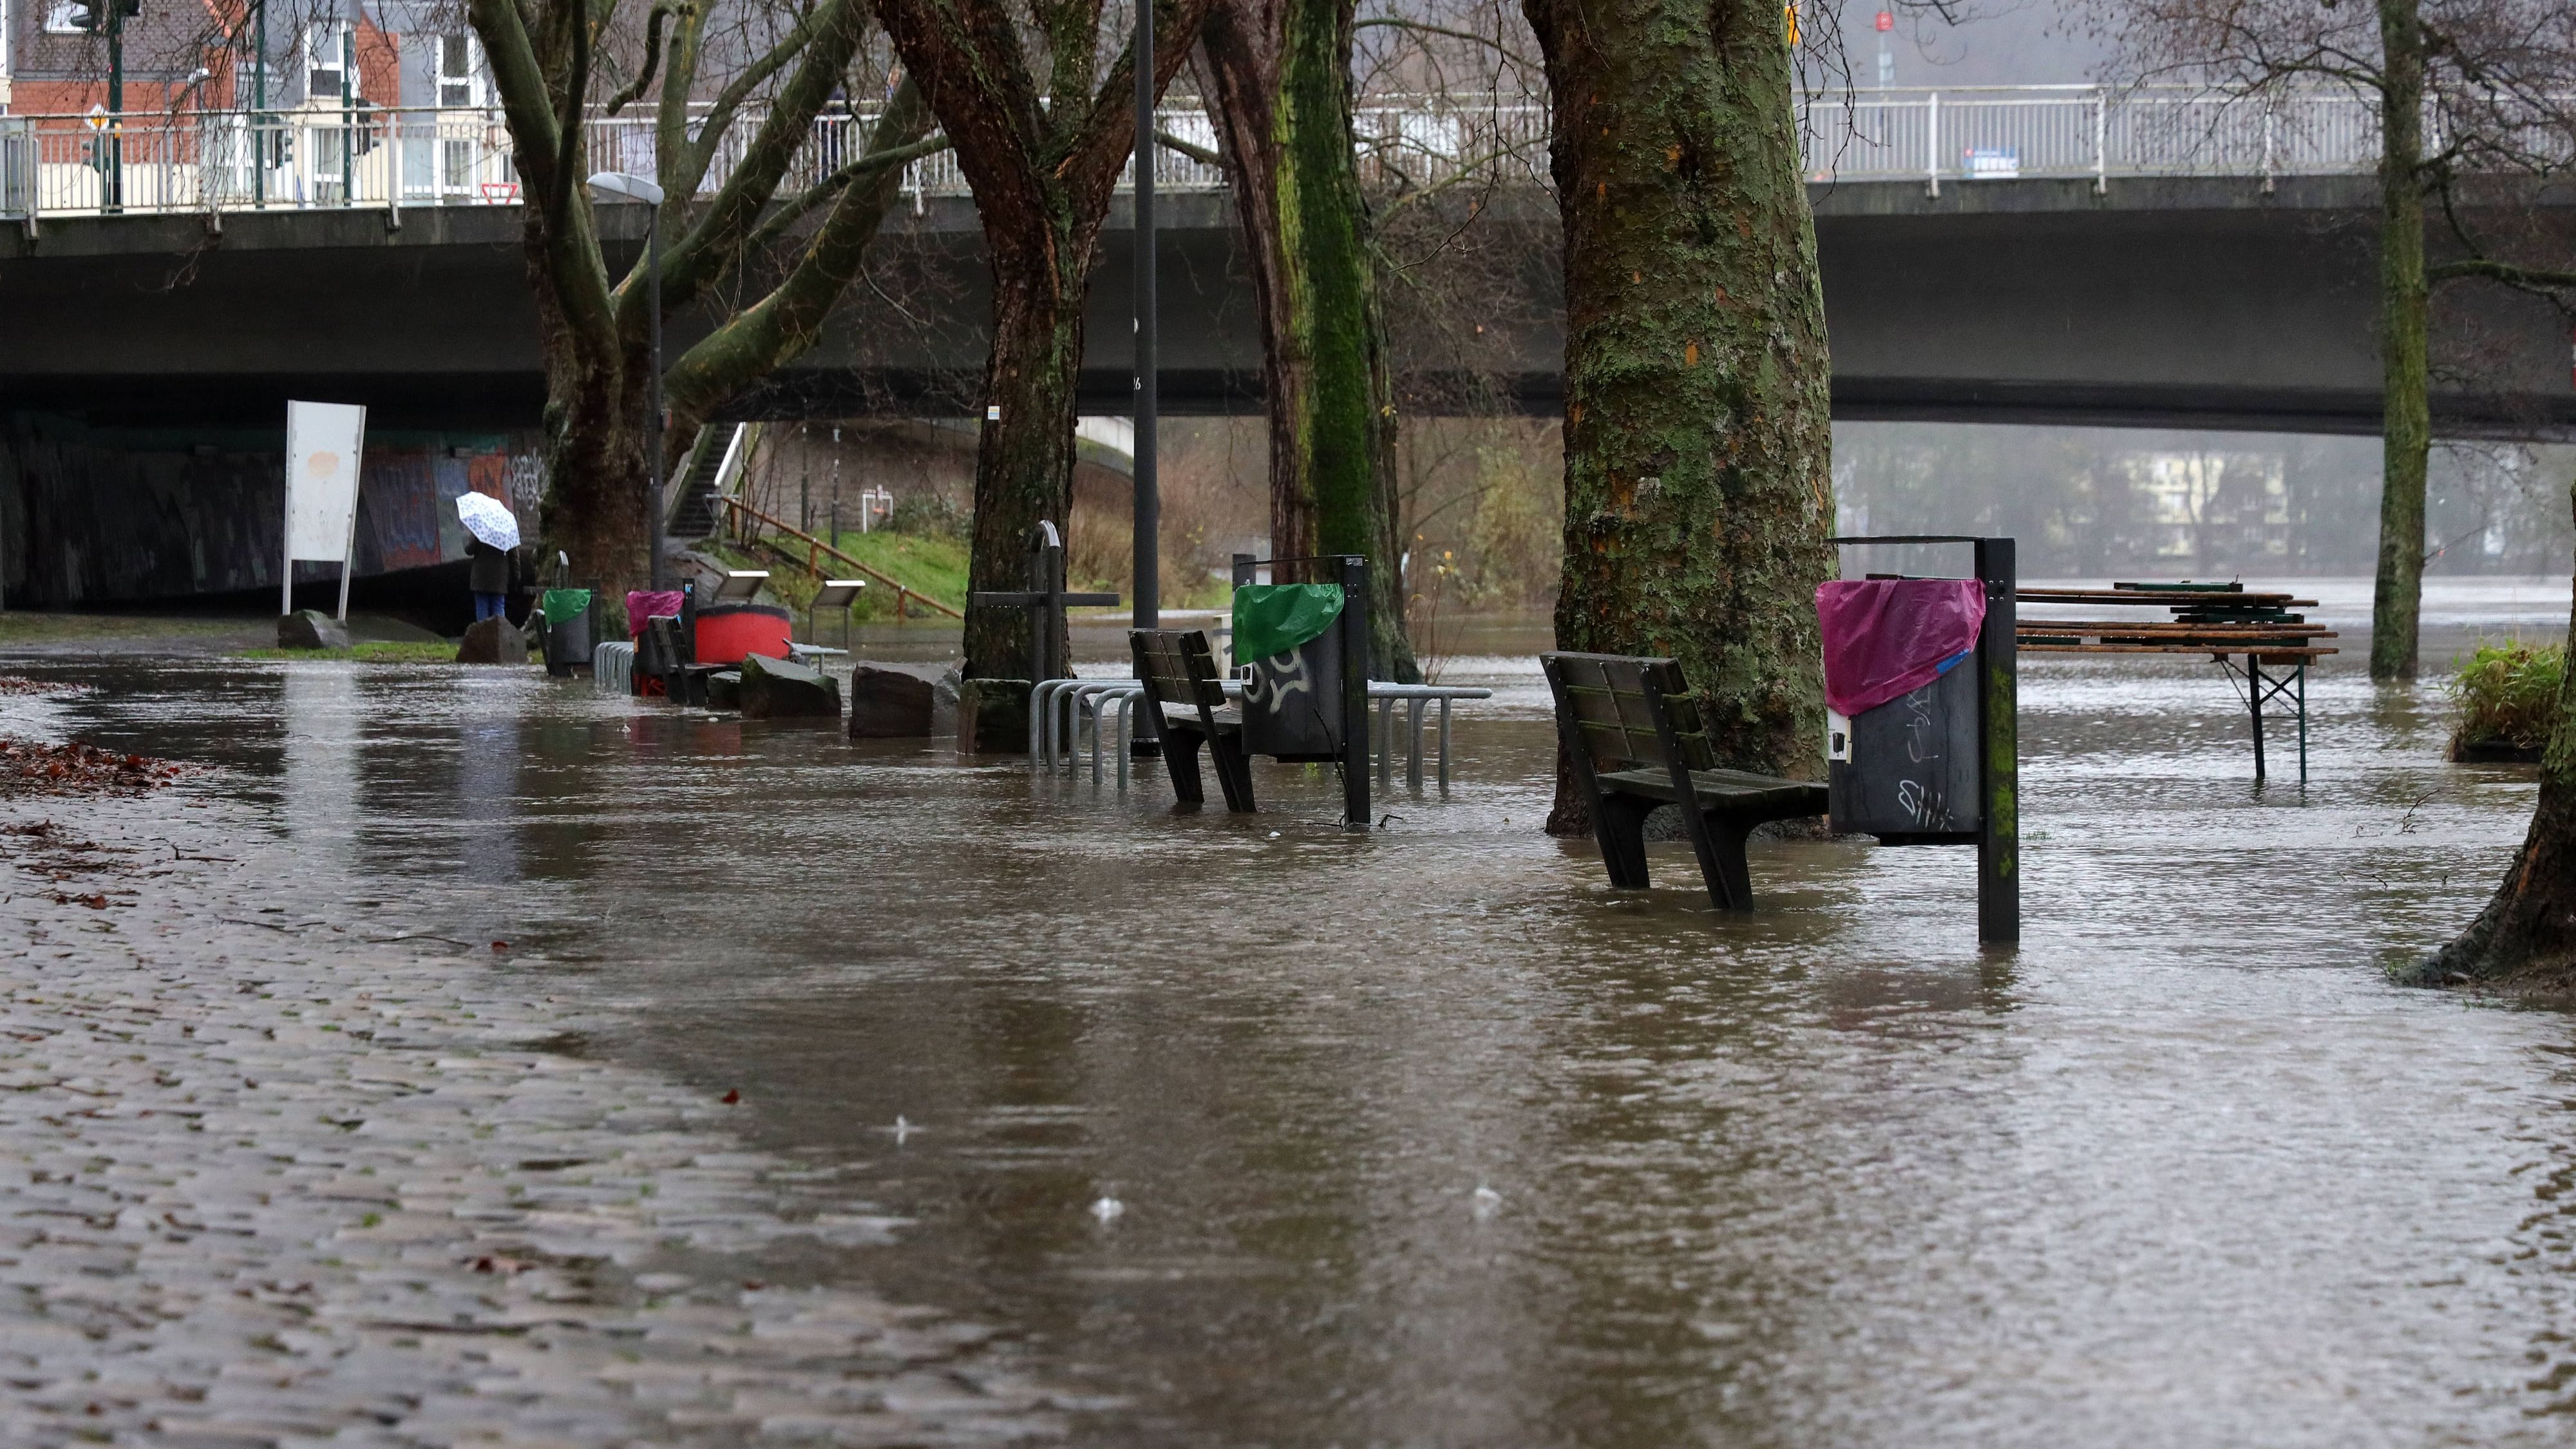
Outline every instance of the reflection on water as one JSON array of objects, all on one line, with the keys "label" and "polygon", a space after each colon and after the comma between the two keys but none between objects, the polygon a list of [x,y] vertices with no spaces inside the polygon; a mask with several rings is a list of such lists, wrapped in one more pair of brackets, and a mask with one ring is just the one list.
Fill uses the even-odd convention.
[{"label": "reflection on water", "polygon": [[2566,1188],[2576,1173],[2567,1019],[2387,988],[2380,968],[2454,931],[2489,890],[2531,807],[2530,771],[2444,766],[2435,693],[2375,690],[2348,667],[2313,682],[2312,781],[2254,783],[2238,704],[2206,661],[2025,660],[2025,942],[2016,953],[1975,947],[1970,853],[1816,841],[1756,843],[1757,915],[1709,913],[1683,846],[1658,847],[1656,891],[1613,896],[1590,849],[1540,837],[1553,744],[1530,642],[1491,635],[1448,675],[1498,692],[1463,713],[1456,792],[1385,800],[1387,831],[1346,837],[1328,773],[1267,767],[1260,818],[1174,814],[1157,767],[1128,796],[926,747],[631,707],[570,684],[429,670],[187,666],[125,671],[84,709],[91,734],[231,762],[299,824],[334,798],[358,805],[314,887],[362,895],[420,929],[512,938],[515,970],[613,1005],[630,1027],[600,1047],[745,1098],[744,1130],[816,1168],[793,1192],[817,1210],[862,1201],[914,1220],[895,1247],[815,1253],[811,1265],[1013,1329],[1058,1377],[1107,1400],[1082,1429],[1097,1444],[2564,1443],[2576,1367]]}]

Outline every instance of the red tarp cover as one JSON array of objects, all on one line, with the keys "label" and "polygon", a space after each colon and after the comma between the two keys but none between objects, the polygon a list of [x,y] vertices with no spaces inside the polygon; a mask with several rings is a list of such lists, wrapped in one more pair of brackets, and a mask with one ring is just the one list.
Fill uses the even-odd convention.
[{"label": "red tarp cover", "polygon": [[1827,703],[1840,714],[1851,716],[1906,694],[1936,678],[1975,644],[1986,612],[1982,583],[1972,579],[1832,580],[1819,586],[1816,602],[1821,625]]},{"label": "red tarp cover", "polygon": [[646,620],[651,617],[677,617],[681,611],[683,596],[680,590],[634,590],[627,594],[630,637],[640,640],[644,633]]}]

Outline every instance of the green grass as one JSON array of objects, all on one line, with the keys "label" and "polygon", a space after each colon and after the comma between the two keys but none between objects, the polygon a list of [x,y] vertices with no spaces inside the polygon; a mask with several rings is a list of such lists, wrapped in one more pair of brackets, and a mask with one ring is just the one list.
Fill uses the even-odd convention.
[{"label": "green grass", "polygon": [[2458,739],[2472,743],[2503,741],[2522,748],[2541,748],[2555,726],[2566,658],[2564,645],[2537,646],[2517,643],[2482,645],[2445,685],[2459,711]]},{"label": "green grass", "polygon": [[241,651],[232,657],[259,660],[333,660],[375,663],[417,664],[453,664],[459,646],[442,640],[361,642],[345,648],[311,649],[260,648]]}]

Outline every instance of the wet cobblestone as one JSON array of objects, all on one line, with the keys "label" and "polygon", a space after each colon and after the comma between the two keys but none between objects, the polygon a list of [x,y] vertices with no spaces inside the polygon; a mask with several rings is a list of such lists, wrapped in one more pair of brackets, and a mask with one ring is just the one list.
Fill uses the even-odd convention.
[{"label": "wet cobblestone", "polygon": [[831,1192],[830,1173],[742,1147],[722,1102],[661,1078],[547,1049],[577,1040],[586,1023],[528,971],[495,969],[489,945],[371,937],[369,926],[280,903],[300,863],[244,806],[189,787],[140,799],[20,801],[0,807],[0,917],[13,944],[0,971],[0,1410],[9,1443],[234,1446],[285,1444],[984,1444],[1056,1437],[1069,1408],[1012,1367],[1010,1348],[980,1328],[831,1283],[773,1287],[763,1267],[827,1246],[880,1243],[901,1226]]}]

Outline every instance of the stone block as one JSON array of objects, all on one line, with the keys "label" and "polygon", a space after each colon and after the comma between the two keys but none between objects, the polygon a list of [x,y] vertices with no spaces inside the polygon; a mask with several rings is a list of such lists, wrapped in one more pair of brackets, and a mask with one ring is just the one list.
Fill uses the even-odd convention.
[{"label": "stone block", "polygon": [[280,616],[278,627],[278,646],[282,649],[332,649],[349,647],[350,641],[345,625],[319,610],[306,609]]},{"label": "stone block", "polygon": [[853,668],[850,691],[849,735],[853,738],[926,738],[933,733],[936,691],[932,682],[908,672],[862,665]]},{"label": "stone block", "polygon": [[745,655],[740,670],[740,709],[745,719],[816,718],[838,719],[842,709],[837,682],[832,676],[803,665],[758,654]]},{"label": "stone block", "polygon": [[742,707],[741,698],[743,674],[738,668],[713,671],[705,677],[706,708],[718,711],[739,711]]},{"label": "stone block", "polygon": [[962,752],[1027,754],[1032,682],[1027,680],[974,678],[960,684],[958,740]]},{"label": "stone block", "polygon": [[528,659],[525,637],[520,628],[511,624],[505,617],[497,616],[474,623],[464,634],[456,660],[458,664],[525,665]]}]

